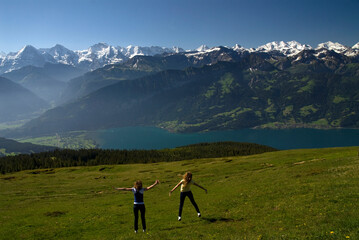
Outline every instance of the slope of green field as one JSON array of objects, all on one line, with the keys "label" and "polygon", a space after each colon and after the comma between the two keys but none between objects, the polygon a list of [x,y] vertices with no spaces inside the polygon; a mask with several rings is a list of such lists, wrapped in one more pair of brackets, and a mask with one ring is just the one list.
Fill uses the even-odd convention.
[{"label": "slope of green field", "polygon": [[[58,169],[30,170],[10,174],[0,175],[0,239],[359,239],[359,166],[358,147],[296,150],[273,152],[250,156],[189,160],[177,162],[163,163],[62,168]],[[145,193],[147,233],[133,233],[133,194],[129,192],[119,192],[112,190],[112,186],[121,187],[131,187],[135,179],[142,179],[146,187],[158,179],[162,183]],[[187,169],[193,172],[194,180],[208,189],[208,194],[199,188],[193,187],[193,193],[202,213],[202,218],[198,218],[192,205],[186,199],[181,223],[177,221],[179,198],[179,189],[169,198],[168,193]]]}]

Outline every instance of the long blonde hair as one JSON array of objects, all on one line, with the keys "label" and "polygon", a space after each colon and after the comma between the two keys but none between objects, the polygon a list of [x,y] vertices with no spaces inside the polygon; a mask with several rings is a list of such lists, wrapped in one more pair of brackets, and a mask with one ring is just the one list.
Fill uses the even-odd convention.
[{"label": "long blonde hair", "polygon": [[134,184],[134,188],[139,191],[141,188],[142,190],[142,181],[141,180],[137,180]]},{"label": "long blonde hair", "polygon": [[186,186],[192,179],[192,173],[190,172],[186,172],[183,176],[183,185]]}]

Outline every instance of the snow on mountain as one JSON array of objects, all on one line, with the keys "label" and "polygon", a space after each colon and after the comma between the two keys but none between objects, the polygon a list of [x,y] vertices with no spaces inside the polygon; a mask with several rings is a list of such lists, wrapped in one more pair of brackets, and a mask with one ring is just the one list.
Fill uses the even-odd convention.
[{"label": "snow on mountain", "polygon": [[202,60],[204,56],[211,52],[220,51],[221,49],[221,47],[216,47],[210,48],[206,45],[202,45],[195,50],[190,50],[186,51],[185,56],[188,57],[193,57],[197,59]]},{"label": "snow on mountain", "polygon": [[75,65],[78,61],[78,56],[74,51],[70,50],[59,44],[58,44],[54,46],[54,47],[46,49],[39,49],[40,51],[45,52],[51,55],[56,61],[56,62],[69,65]]},{"label": "snow on mountain", "polygon": [[46,62],[54,63],[56,62],[51,55],[45,52],[42,52],[38,50],[34,47],[30,45],[27,45],[22,48],[19,52],[15,53],[9,53],[3,60],[0,65],[0,73],[8,72],[17,69],[30,65],[39,67],[43,66]]},{"label": "snow on mountain", "polygon": [[79,57],[79,62],[87,61],[90,62],[98,62],[106,64],[115,63],[123,61],[124,56],[122,55],[118,49],[105,43],[98,43],[85,50],[75,51]]},{"label": "snow on mountain", "polygon": [[245,48],[238,44],[237,44],[233,47],[232,48],[233,50],[239,52],[250,51],[250,50]]},{"label": "snow on mountain", "polygon": [[318,44],[318,48],[317,46],[316,50],[323,49],[325,49],[332,50],[338,53],[343,53],[349,50],[349,48],[337,42],[334,43],[330,41],[327,42]]},{"label": "snow on mountain", "polygon": [[[203,58],[202,54],[208,54],[212,52],[223,50],[223,47],[217,47],[209,48],[205,44],[194,50],[187,50],[177,47],[168,48],[156,46],[148,47],[133,46],[121,47],[116,47],[103,43],[98,43],[84,50],[79,50],[73,51],[68,49],[63,46],[58,44],[51,48],[37,49],[30,45],[24,46],[19,52],[5,54],[0,51],[0,74],[29,65],[42,67],[46,62],[55,63],[60,63],[70,65],[88,70],[92,70],[110,64],[120,63],[129,59],[137,55],[146,55],[150,56],[167,53],[172,54],[184,52],[187,57],[194,56],[199,59]],[[281,53],[287,56],[292,56],[297,54],[304,50],[309,50],[313,49],[310,45],[302,44],[295,41],[283,42],[285,41],[274,41],[258,47],[247,49],[237,44],[231,48],[227,48],[239,53],[248,52],[254,52]],[[324,43],[319,44],[315,50],[316,52],[315,56],[326,55],[328,51],[333,51],[350,57],[359,55],[359,42],[352,47],[347,47],[339,43],[334,43],[329,41]]]},{"label": "snow on mountain", "polygon": [[295,55],[304,50],[308,50],[313,48],[309,45],[304,44],[304,45],[299,43],[295,41],[291,41],[287,42],[281,41],[280,42],[274,41],[258,47],[256,50],[256,51],[263,52],[270,52],[277,51],[285,55],[290,56]]},{"label": "snow on mountain", "polygon": [[337,53],[345,55],[351,57],[358,56],[359,54],[359,42],[352,47],[348,47],[341,44],[337,42],[335,43],[334,43],[330,41],[323,43],[319,44],[317,48],[316,49],[317,51],[321,51],[323,53],[327,50],[335,51]]},{"label": "snow on mountain", "polygon": [[111,46],[105,43],[98,43],[84,50],[79,50],[73,51],[68,49],[63,46],[58,44],[51,48],[47,48],[37,49],[30,45],[26,46],[16,53],[0,54],[0,73],[8,72],[22,67],[27,65],[42,66],[47,62],[54,63],[60,63],[91,70],[110,64],[113,64],[122,62],[137,55],[148,55],[152,56],[157,54],[170,53],[174,53],[185,52],[182,48],[175,47],[171,48],[159,47],[157,46],[149,47],[129,46],[125,48],[123,47],[117,47]]},{"label": "snow on mountain", "polygon": [[120,50],[126,57],[131,58],[137,55],[153,56],[158,54],[171,53],[176,53],[183,52],[185,51],[181,48],[176,47],[170,48],[161,47],[157,46],[147,47],[142,47],[129,45],[128,47],[124,48],[118,47],[122,50]]},{"label": "snow on mountain", "polygon": [[199,52],[204,52],[210,49],[207,45],[202,45],[195,50]]}]

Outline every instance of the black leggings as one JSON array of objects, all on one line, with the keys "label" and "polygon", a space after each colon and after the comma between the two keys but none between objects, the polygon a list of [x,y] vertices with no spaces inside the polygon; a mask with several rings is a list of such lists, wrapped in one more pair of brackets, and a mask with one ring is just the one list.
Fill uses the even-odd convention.
[{"label": "black leggings", "polygon": [[181,216],[184,203],[185,198],[186,196],[188,197],[195,208],[198,214],[199,212],[200,214],[200,211],[194,199],[193,195],[191,191],[187,191],[189,192],[181,192],[180,197],[179,214],[178,216]]},{"label": "black leggings", "polygon": [[143,229],[146,230],[145,212],[145,205],[143,204],[134,204],[134,207],[133,207],[135,219],[134,220],[134,228],[136,232],[138,229],[138,211],[142,212],[141,213],[141,218]]}]

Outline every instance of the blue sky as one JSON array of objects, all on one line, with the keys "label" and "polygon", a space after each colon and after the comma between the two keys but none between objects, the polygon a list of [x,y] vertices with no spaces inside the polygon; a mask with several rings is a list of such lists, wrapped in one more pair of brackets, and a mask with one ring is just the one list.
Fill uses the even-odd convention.
[{"label": "blue sky", "polygon": [[193,49],[203,44],[210,46],[232,46],[237,43],[245,47],[256,47],[272,41],[289,41],[294,40],[316,47],[318,43],[329,41],[338,42],[348,46],[352,46],[359,41],[359,0],[219,0],[0,0],[0,51],[6,52],[17,51],[25,45],[32,45],[38,48],[45,47],[51,47],[58,43],[72,50],[85,49],[98,42],[105,42],[112,45],[125,47],[129,45],[152,46],[163,46],[168,47],[177,46],[187,49]]}]

